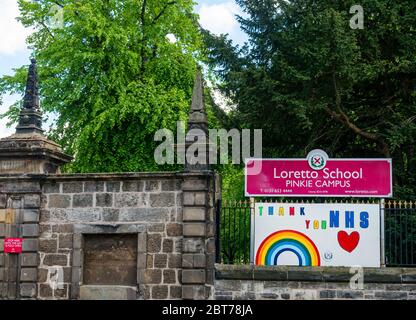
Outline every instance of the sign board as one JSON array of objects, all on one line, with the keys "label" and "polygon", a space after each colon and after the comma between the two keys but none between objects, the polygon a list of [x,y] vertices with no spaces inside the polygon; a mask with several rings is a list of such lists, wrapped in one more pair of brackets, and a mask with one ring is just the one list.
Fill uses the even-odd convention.
[{"label": "sign board", "polygon": [[5,238],[4,243],[4,252],[7,253],[22,253],[22,247],[23,239],[21,238]]},{"label": "sign board", "polygon": [[309,266],[347,266],[380,267],[380,212],[378,204],[304,204],[282,203],[255,203],[254,232],[254,260],[256,265],[286,265]]},{"label": "sign board", "polygon": [[393,193],[392,184],[392,159],[329,159],[325,152],[318,150],[314,150],[309,154],[307,159],[247,159],[245,170],[245,192],[247,197],[265,197],[269,196],[300,197],[377,197],[381,198],[392,197]]}]

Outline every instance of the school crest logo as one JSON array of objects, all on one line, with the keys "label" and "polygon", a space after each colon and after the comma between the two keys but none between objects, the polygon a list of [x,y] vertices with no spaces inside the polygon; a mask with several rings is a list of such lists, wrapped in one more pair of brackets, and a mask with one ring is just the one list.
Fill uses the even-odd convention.
[{"label": "school crest logo", "polygon": [[309,166],[314,170],[322,170],[326,165],[328,158],[329,158],[327,154],[323,150],[315,149],[317,150],[313,150],[308,154],[307,158]]}]

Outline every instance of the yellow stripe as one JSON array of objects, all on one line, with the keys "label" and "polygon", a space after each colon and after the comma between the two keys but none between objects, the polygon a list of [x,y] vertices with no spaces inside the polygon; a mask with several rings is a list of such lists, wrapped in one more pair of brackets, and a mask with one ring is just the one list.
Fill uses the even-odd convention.
[{"label": "yellow stripe", "polygon": [[296,240],[303,244],[307,249],[311,256],[311,260],[312,266],[317,266],[318,264],[318,254],[313,246],[309,240],[303,236],[302,235],[291,232],[283,232],[272,237],[265,242],[260,249],[260,263],[263,264],[265,263],[266,253],[267,255],[267,249],[274,243],[278,241],[283,239]]}]

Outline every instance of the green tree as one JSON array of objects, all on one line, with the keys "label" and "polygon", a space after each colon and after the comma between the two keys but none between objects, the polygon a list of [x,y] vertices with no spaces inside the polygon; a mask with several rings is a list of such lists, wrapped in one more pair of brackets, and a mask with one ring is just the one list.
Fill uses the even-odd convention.
[{"label": "green tree", "polygon": [[[61,0],[57,1],[47,0],[32,1],[18,0],[21,12],[20,20],[26,27],[35,27],[36,32],[29,36],[28,43],[33,49],[38,63],[42,109],[57,117],[49,136],[64,146],[65,151],[75,156],[75,161],[66,170],[81,172],[138,171],[166,169],[157,166],[152,156],[157,143],[153,142],[154,133],[161,128],[175,129],[176,121],[187,119],[197,62],[201,57],[201,39],[192,0]],[[0,81],[0,95],[10,92],[22,93],[27,69],[24,65],[12,75],[3,77]],[[63,9],[63,25],[52,28],[50,21],[57,10],[51,10],[52,5]],[[19,102],[6,113],[14,122],[18,114]],[[176,42],[169,41],[167,36],[171,34],[175,36]]]},{"label": "green tree", "polygon": [[364,30],[351,29],[349,22],[353,15],[348,12],[354,1],[332,0],[293,0],[289,1],[261,0],[237,0],[248,18],[238,17],[242,29],[248,34],[249,43],[242,47],[235,46],[225,35],[218,37],[205,31],[204,36],[211,65],[221,81],[221,89],[237,106],[233,117],[243,127],[263,129],[264,156],[304,157],[312,148],[326,149],[332,157],[393,157],[395,190],[396,196],[416,198],[416,156],[415,152],[416,132],[416,15],[416,1],[360,0],[365,12]]}]

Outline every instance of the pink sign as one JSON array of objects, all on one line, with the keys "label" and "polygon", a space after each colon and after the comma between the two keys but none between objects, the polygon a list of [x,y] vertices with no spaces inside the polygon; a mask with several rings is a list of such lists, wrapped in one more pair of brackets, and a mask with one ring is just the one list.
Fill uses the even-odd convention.
[{"label": "pink sign", "polygon": [[327,159],[321,154],[314,153],[306,159],[247,159],[246,164],[246,175],[245,188],[246,196],[281,196],[292,197],[296,196],[307,197],[392,197],[392,159]]},{"label": "pink sign", "polygon": [[23,239],[21,238],[6,238],[4,241],[4,252],[7,253],[22,253],[22,245]]}]

